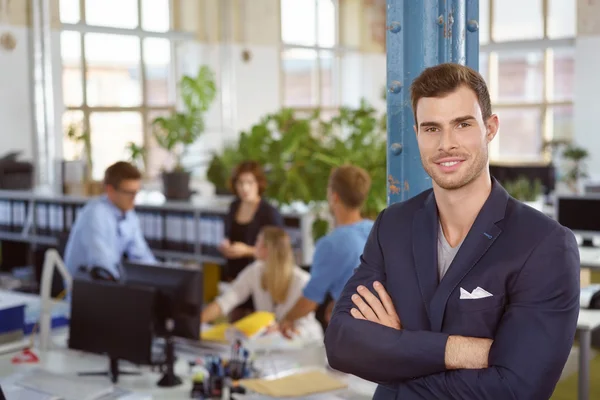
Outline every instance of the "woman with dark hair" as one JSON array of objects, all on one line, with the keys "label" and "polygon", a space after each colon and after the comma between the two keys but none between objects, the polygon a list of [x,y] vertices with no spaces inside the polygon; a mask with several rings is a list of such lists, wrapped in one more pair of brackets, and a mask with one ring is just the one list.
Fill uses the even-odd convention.
[{"label": "woman with dark hair", "polygon": [[[255,245],[258,236],[262,228],[269,225],[283,227],[283,218],[276,208],[271,205],[262,197],[266,189],[267,181],[261,165],[254,161],[245,161],[236,166],[230,179],[230,188],[237,197],[231,204],[225,220],[225,238],[219,248],[227,262],[223,269],[222,280],[229,282],[233,281],[244,268],[254,261]],[[243,306],[252,306],[251,301]]]}]

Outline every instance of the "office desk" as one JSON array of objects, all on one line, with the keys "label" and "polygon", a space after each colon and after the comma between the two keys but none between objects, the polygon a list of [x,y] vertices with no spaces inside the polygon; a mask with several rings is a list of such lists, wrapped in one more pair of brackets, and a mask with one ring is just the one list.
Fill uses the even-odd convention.
[{"label": "office desk", "polygon": [[582,268],[600,269],[600,248],[591,248],[579,247],[580,257],[580,264]]},{"label": "office desk", "polygon": [[[40,367],[48,371],[73,376],[79,372],[96,371],[102,371],[108,368],[108,359],[102,356],[70,350],[66,347],[67,330],[62,330],[55,335],[53,348],[44,353],[36,352],[40,359],[40,364],[23,364],[17,365],[11,364],[11,359],[15,354],[0,355],[0,377],[4,377],[19,371]],[[162,375],[158,372],[152,372],[148,366],[137,367],[125,362],[119,363],[122,369],[128,371],[139,371],[143,374],[129,376],[123,375],[119,377],[118,387],[128,391],[152,396],[155,400],[166,399],[172,400],[181,399],[189,399],[192,384],[187,361],[198,357],[191,354],[178,354],[178,361],[175,366],[175,372],[183,380],[183,384],[172,388],[160,388],[156,384]],[[257,365],[268,374],[284,374],[291,369],[312,367],[325,368],[326,362],[324,347],[312,347],[297,352],[268,354],[257,357]],[[348,383],[349,387],[347,391],[353,391],[353,398],[371,399],[374,392],[376,385],[356,377],[333,371],[327,371]],[[108,377],[88,378],[109,382]]]},{"label": "office desk", "polygon": [[579,334],[579,365],[578,388],[578,400],[589,400],[590,369],[591,353],[591,335],[594,330],[600,327],[600,310],[589,310],[581,309],[579,314],[577,330]]}]

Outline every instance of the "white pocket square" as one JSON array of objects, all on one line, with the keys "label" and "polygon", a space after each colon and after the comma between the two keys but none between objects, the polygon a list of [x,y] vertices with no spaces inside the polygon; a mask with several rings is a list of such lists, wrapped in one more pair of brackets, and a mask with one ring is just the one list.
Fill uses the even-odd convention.
[{"label": "white pocket square", "polygon": [[461,287],[460,290],[460,299],[480,299],[493,296],[492,294],[485,290],[479,287],[475,288],[470,294],[468,291]]}]

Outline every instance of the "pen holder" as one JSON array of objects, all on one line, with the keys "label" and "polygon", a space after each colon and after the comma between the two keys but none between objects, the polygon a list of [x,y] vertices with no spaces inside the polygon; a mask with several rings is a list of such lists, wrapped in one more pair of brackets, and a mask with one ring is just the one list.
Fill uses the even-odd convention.
[{"label": "pen holder", "polygon": [[245,361],[241,360],[230,360],[227,367],[227,375],[233,380],[237,380],[242,379],[247,377],[247,366]]}]

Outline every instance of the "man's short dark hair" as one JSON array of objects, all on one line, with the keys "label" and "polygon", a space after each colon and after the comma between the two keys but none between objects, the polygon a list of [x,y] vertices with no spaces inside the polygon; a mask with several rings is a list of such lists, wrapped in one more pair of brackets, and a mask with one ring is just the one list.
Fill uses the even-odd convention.
[{"label": "man's short dark hair", "polygon": [[352,165],[344,165],[333,169],[329,178],[329,184],[331,191],[337,194],[341,202],[346,206],[350,208],[358,209],[362,207],[368,196],[371,185],[371,179],[368,173],[362,168]]},{"label": "man's short dark hair", "polygon": [[141,180],[142,175],[138,169],[133,165],[127,162],[119,161],[108,167],[105,172],[104,181],[104,185],[109,185],[113,187],[118,189],[122,181],[127,180]]},{"label": "man's short dark hair", "polygon": [[469,88],[475,93],[479,103],[484,121],[488,119],[492,113],[492,109],[490,95],[484,78],[476,71],[467,66],[454,63],[444,63],[432,67],[426,68],[413,82],[411,86],[411,101],[415,120],[415,124],[418,124],[417,117],[417,104],[420,99],[426,97],[443,97],[453,92],[462,86]]}]

